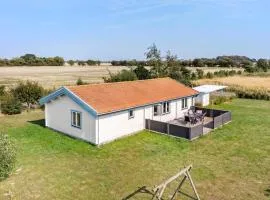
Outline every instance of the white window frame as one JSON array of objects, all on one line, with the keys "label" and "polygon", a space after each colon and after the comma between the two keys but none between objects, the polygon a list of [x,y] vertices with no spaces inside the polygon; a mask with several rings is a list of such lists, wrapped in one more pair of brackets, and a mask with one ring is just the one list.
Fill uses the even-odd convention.
[{"label": "white window frame", "polygon": [[168,101],[164,102],[162,104],[162,114],[166,114],[170,113],[170,102]]},{"label": "white window frame", "polygon": [[128,112],[128,119],[131,119],[135,117],[135,114],[134,109],[130,109]]},{"label": "white window frame", "polygon": [[[71,126],[77,128],[81,129],[82,125],[82,113],[78,111],[74,110],[71,110]],[[75,116],[75,120],[74,118]]]},{"label": "white window frame", "polygon": [[188,107],[188,98],[183,98],[182,101],[182,110],[189,108]]}]

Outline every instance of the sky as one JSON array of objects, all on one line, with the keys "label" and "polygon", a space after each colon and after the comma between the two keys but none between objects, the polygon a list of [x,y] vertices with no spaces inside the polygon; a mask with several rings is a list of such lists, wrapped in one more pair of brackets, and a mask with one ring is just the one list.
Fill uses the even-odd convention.
[{"label": "sky", "polygon": [[67,59],[97,59],[101,60],[126,59],[144,59],[146,50],[154,42],[164,55],[169,50],[181,59],[192,59],[196,57],[215,57],[221,55],[244,55],[253,58],[270,58],[270,0],[264,0],[105,0],[78,0],[74,1],[68,0],[1,0],[0,5],[1,10],[0,15],[0,57],[10,58],[17,57],[26,53],[33,53],[39,56],[61,56]]}]

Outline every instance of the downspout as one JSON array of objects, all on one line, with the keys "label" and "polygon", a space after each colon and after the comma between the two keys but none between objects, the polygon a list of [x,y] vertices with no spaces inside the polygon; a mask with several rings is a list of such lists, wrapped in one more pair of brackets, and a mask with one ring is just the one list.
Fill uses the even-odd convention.
[{"label": "downspout", "polygon": [[97,134],[98,146],[100,145],[99,140],[100,140],[99,135],[100,132],[99,127],[99,116],[97,117],[98,119],[98,129]]},{"label": "downspout", "polygon": [[143,118],[144,118],[143,122],[144,130],[146,127],[146,123],[145,125],[146,120],[145,115],[145,108],[147,107],[144,107],[144,109]]}]

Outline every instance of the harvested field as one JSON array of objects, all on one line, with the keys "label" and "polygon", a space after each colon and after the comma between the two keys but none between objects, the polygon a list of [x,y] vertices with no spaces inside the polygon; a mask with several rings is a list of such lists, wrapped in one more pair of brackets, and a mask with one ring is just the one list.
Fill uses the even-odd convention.
[{"label": "harvested field", "polygon": [[216,83],[231,86],[239,86],[251,89],[261,88],[263,89],[270,90],[270,77],[251,76],[234,76],[230,77],[217,78],[209,79],[202,79],[195,82],[197,84],[214,84]]},{"label": "harvested field", "polygon": [[[29,80],[38,81],[43,87],[47,88],[51,88],[55,87],[56,88],[63,85],[74,85],[79,77],[81,77],[83,81],[91,83],[98,82],[103,82],[102,77],[108,76],[109,72],[115,73],[124,69],[129,69],[128,67],[122,66],[100,65],[102,66],[79,66],[37,66],[31,67],[27,66],[23,67],[0,67],[0,85],[5,84],[3,85],[11,86],[15,84],[21,80]],[[199,68],[204,70],[205,73],[209,72],[213,72],[221,70],[242,70],[237,68]],[[193,71],[196,71],[196,68],[192,67],[187,68]]]},{"label": "harvested field", "polygon": [[57,87],[64,85],[74,85],[79,77],[81,77],[83,81],[90,82],[88,83],[95,82],[101,82],[103,81],[102,77],[108,76],[110,70],[113,73],[117,72],[123,69],[128,69],[127,67],[117,66],[65,66],[61,67],[57,66],[45,66],[41,67],[37,66],[38,67],[0,67],[0,85],[4,84],[5,85],[11,86],[15,84],[21,80],[30,80],[37,81],[46,88],[50,88]]}]

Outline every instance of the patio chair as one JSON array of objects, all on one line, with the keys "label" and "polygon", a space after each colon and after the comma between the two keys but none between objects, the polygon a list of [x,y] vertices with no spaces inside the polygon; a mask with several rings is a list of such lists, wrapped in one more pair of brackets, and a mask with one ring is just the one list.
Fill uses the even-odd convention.
[{"label": "patio chair", "polygon": [[200,116],[200,120],[201,122],[205,120],[204,119],[207,113],[205,112]]},{"label": "patio chair", "polygon": [[188,113],[188,115],[189,121],[192,125],[197,123],[198,121],[197,117],[196,116],[196,115]]},{"label": "patio chair", "polygon": [[190,109],[194,114],[196,111],[196,110],[195,106],[191,106]]}]

